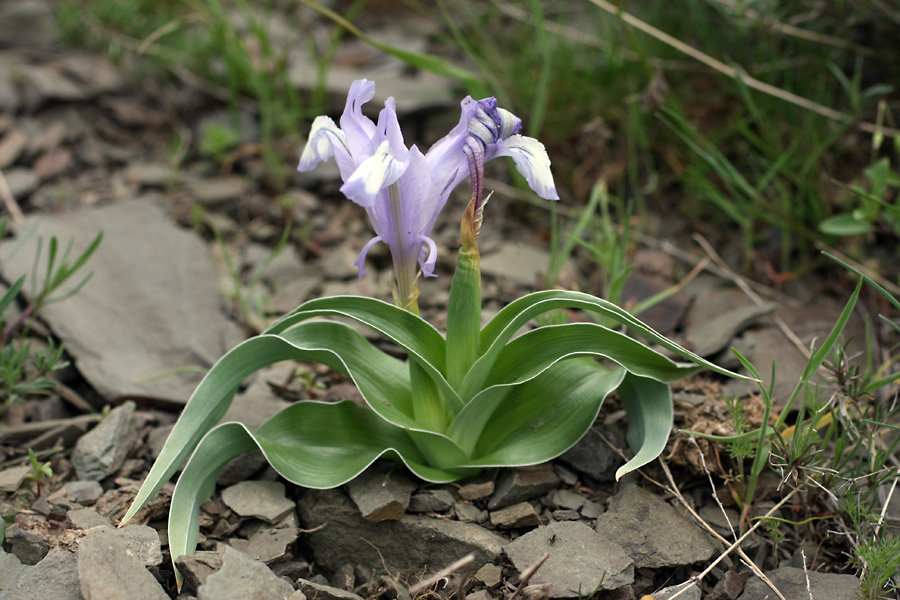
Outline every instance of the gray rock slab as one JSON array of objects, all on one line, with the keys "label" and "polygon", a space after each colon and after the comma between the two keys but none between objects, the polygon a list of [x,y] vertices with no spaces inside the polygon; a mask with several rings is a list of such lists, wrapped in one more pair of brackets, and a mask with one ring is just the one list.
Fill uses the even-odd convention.
[{"label": "gray rock slab", "polygon": [[627,448],[625,438],[620,429],[611,427],[592,427],[575,445],[560,456],[559,460],[581,473],[601,482],[615,481],[615,472],[624,462],[621,456],[604,441],[604,437],[614,446],[620,448]]},{"label": "gray rock slab", "polygon": [[451,493],[446,490],[426,490],[414,494],[411,496],[408,508],[409,512],[422,513],[444,513],[450,510],[453,506],[455,501]]},{"label": "gray rock slab", "polygon": [[30,169],[20,167],[16,167],[7,171],[5,175],[11,194],[16,200],[21,201],[27,198],[39,185],[40,179],[36,173]]},{"label": "gray rock slab", "polygon": [[78,479],[88,481],[101,481],[119,469],[137,439],[137,430],[134,412],[137,406],[131,401],[127,401],[121,405],[112,409],[98,425],[79,439],[73,451],[72,460]]},{"label": "gray rock slab", "polygon": [[222,566],[223,557],[221,552],[204,551],[199,551],[191,555],[183,555],[178,557],[175,561],[175,565],[184,577],[183,592],[195,593],[200,585],[204,584],[209,576],[218,571]]},{"label": "gray rock slab", "polygon": [[631,558],[619,544],[606,537],[595,532],[589,526],[574,522],[557,522],[530,532],[510,542],[505,548],[505,552],[520,573],[549,553],[548,558],[531,579],[532,584],[550,584],[549,596],[553,598],[576,598],[589,597],[596,589],[614,589],[631,584],[634,580],[634,569]]},{"label": "gray rock slab", "polygon": [[0,492],[8,493],[17,491],[24,482],[27,475],[33,471],[31,465],[24,465],[22,466],[8,468],[0,471]]},{"label": "gray rock slab", "polygon": [[101,526],[111,526],[110,521],[105,517],[101,515],[94,510],[89,508],[74,509],[67,512],[67,517],[73,528],[80,530]]},{"label": "gray rock slab", "polygon": [[284,485],[278,482],[264,481],[246,481],[238,483],[223,490],[221,494],[223,502],[237,514],[243,517],[250,517],[260,519],[269,523],[274,523],[280,520],[294,508],[294,503],[286,498]]},{"label": "gray rock slab", "polygon": [[78,574],[76,554],[60,547],[51,551],[36,565],[22,571],[9,587],[0,594],[0,600],[83,600]]},{"label": "gray rock slab", "polygon": [[77,568],[83,597],[92,600],[118,600],[124,598],[131,600],[168,600],[169,596],[151,573],[147,570],[142,561],[135,557],[113,528],[100,527],[89,531],[79,544],[77,562]]},{"label": "gray rock slab", "polygon": [[[804,599],[812,597],[818,600],[853,600],[858,598],[859,580],[853,575],[814,572],[792,567],[784,567],[765,574],[787,599]],[[773,597],[773,591],[763,582],[757,578],[751,578],[745,585],[743,593],[739,596],[737,600],[762,600]],[[807,575],[810,583],[807,589]]]},{"label": "gray rock slab", "polygon": [[300,533],[296,527],[287,527],[281,528],[265,527],[253,534],[241,550],[251,558],[267,564],[272,564],[293,558],[290,548],[296,541]]},{"label": "gray rock slab", "polygon": [[[89,271],[93,276],[78,293],[64,301],[45,306],[42,317],[63,340],[79,371],[100,394],[108,398],[126,394],[147,395],[186,401],[200,377],[192,373],[151,380],[154,376],[185,366],[209,367],[241,336],[236,325],[226,317],[218,287],[218,276],[207,245],[196,235],[171,223],[157,200],[147,197],[96,208],[85,209],[47,217],[18,253],[4,265],[4,277],[13,280],[31,272],[38,236],[44,238],[44,248],[51,236],[56,236],[64,249],[71,239],[75,257],[102,231],[103,241],[82,271],[56,293],[63,294],[73,289]],[[0,252],[9,252],[9,242],[0,246]],[[41,265],[47,264],[45,250]]]},{"label": "gray rock slab", "polygon": [[23,564],[30,565],[36,565],[48,555],[49,548],[45,540],[40,536],[30,531],[25,530],[14,524],[8,527],[6,531],[6,540],[11,554],[15,555]]},{"label": "gray rock slab", "polygon": [[198,600],[286,600],[295,591],[291,584],[275,575],[271,570],[262,563],[253,560],[241,552],[230,547],[225,547],[221,568],[206,578],[206,582],[199,586],[197,596]]},{"label": "gray rock slab", "polygon": [[114,529],[117,538],[125,547],[129,553],[145,566],[156,567],[162,564],[163,559],[159,534],[155,529],[146,525],[128,525]]},{"label": "gray rock slab", "polygon": [[595,530],[608,538],[616,540],[633,559],[636,568],[654,568],[685,565],[706,561],[716,554],[717,549],[707,534],[655,494],[636,485],[627,484],[611,499],[607,511],[597,518]]},{"label": "gray rock slab", "polygon": [[339,490],[307,490],[297,505],[303,529],[312,529],[327,523],[324,528],[304,535],[304,544],[312,550],[317,564],[335,571],[345,564],[358,565],[381,574],[386,568],[390,573],[406,572],[410,569],[418,574],[427,571],[436,572],[469,553],[475,554],[474,569],[499,558],[505,539],[473,523],[464,523],[416,515],[405,515],[401,520],[376,523],[365,520],[350,499]]},{"label": "gray rock slab", "polygon": [[346,486],[346,490],[364,518],[370,521],[376,522],[390,520],[399,520],[405,513],[412,493],[416,487],[406,474],[392,465],[379,463],[373,465],[359,476],[351,481]]},{"label": "gray rock slab", "polygon": [[493,494],[488,504],[488,508],[496,509],[541,496],[559,485],[560,481],[549,464],[543,464],[526,467],[522,467],[504,470],[496,486]]},{"label": "gray rock slab", "polygon": [[700,587],[689,582],[682,584],[666,587],[656,592],[652,596],[654,600],[669,600],[676,597],[682,600],[701,600],[701,596]]},{"label": "gray rock slab", "polygon": [[537,285],[546,271],[549,264],[550,256],[548,252],[533,246],[512,242],[502,242],[496,251],[482,257],[481,265],[482,273],[492,276],[512,279],[515,283],[528,287],[533,287]]},{"label": "gray rock slab", "polygon": [[726,348],[733,338],[760,318],[774,311],[777,306],[773,303],[749,304],[735,308],[713,318],[699,318],[686,331],[687,346],[700,356],[707,357]]},{"label": "gray rock slab", "polygon": [[0,593],[8,587],[10,587],[14,581],[28,566],[22,564],[16,556],[6,552],[0,547]]}]

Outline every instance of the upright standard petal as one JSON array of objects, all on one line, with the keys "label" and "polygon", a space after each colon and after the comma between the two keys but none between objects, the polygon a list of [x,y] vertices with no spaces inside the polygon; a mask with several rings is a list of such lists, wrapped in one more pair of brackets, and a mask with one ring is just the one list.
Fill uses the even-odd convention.
[{"label": "upright standard petal", "polygon": [[348,146],[355,161],[358,164],[373,154],[377,146],[373,141],[376,130],[375,124],[367,117],[362,114],[362,105],[368,102],[374,97],[375,87],[374,82],[363,79],[352,82],[343,113],[340,119],[341,128],[346,137]]}]

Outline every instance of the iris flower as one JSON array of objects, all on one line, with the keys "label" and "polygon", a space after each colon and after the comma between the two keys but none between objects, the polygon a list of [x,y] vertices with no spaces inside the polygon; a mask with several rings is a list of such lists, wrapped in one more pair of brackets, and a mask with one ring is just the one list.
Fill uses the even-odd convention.
[{"label": "iris flower", "polygon": [[354,264],[362,277],[365,273],[364,261],[369,250],[378,242],[387,243],[394,263],[393,289],[395,304],[416,312],[418,291],[417,280],[419,269],[425,277],[433,277],[437,253],[435,242],[429,236],[452,190],[471,175],[473,192],[480,203],[482,197],[484,162],[499,156],[510,156],[535,193],[546,199],[558,199],[546,151],[540,141],[518,134],[522,121],[510,112],[498,107],[495,97],[477,101],[467,96],[461,103],[461,116],[458,124],[424,154],[416,146],[406,147],[401,133],[393,97],[387,99],[376,123],[362,114],[362,105],[374,98],[375,83],[362,78],[351,85],[339,127],[328,116],[319,116],[314,121],[298,167],[298,171],[307,171],[331,157],[335,157],[343,182],[341,192],[366,210],[377,234],[363,248]]}]

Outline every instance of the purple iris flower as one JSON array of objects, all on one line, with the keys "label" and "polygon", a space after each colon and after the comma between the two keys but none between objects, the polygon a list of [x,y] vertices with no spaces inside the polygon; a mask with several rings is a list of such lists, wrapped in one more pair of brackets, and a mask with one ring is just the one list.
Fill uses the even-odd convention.
[{"label": "purple iris flower", "polygon": [[328,116],[319,116],[314,121],[298,167],[298,171],[306,171],[334,156],[344,183],[341,190],[347,197],[366,209],[377,235],[365,245],[354,264],[362,277],[365,273],[364,260],[370,248],[379,241],[388,244],[394,262],[395,300],[415,302],[417,273],[420,266],[424,276],[435,276],[436,245],[429,235],[452,190],[467,177],[472,176],[473,188],[481,199],[484,162],[498,156],[510,156],[533,190],[546,199],[558,199],[546,151],[540,141],[517,134],[521,126],[520,118],[497,106],[494,97],[476,101],[467,96],[461,103],[461,116],[458,124],[424,154],[415,146],[404,145],[393,98],[387,99],[376,123],[362,114],[362,106],[374,97],[375,83],[364,79],[352,83],[339,127]]}]

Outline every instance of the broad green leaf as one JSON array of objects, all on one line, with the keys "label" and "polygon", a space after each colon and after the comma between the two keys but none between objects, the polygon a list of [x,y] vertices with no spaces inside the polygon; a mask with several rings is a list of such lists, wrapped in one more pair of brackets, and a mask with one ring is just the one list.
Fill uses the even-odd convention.
[{"label": "broad green leaf", "polygon": [[548,290],[527,295],[507,305],[482,330],[481,343],[482,355],[467,375],[459,392],[465,401],[470,399],[482,389],[495,360],[512,337],[533,318],[543,313],[560,308],[575,308],[597,313],[623,324],[633,331],[686,359],[713,371],[731,377],[744,379],[748,378],[719,367],[669,340],[624,310],[609,302],[584,293],[560,290]]},{"label": "broad green leaf", "polygon": [[534,378],[558,361],[580,355],[588,355],[610,359],[631,372],[666,382],[676,381],[692,374],[701,368],[694,365],[681,365],[623,334],[593,323],[578,323],[542,327],[526,333],[511,342],[500,352],[486,383],[486,389],[476,395],[456,417],[448,430],[448,434],[466,450],[473,448],[489,421],[505,414],[498,409],[507,392],[503,386],[511,386],[524,383]]},{"label": "broad green leaf", "polygon": [[660,455],[664,449],[673,426],[673,404],[669,386],[658,381],[644,377],[628,374],[619,386],[617,393],[628,415],[629,421],[627,437],[630,446],[635,452],[635,456],[616,471],[616,480],[652,461]]},{"label": "broad green leaf", "polygon": [[362,336],[345,324],[325,321],[311,321],[296,325],[281,336],[263,335],[247,340],[230,351],[217,362],[200,383],[186,406],[124,520],[128,519],[148,501],[174,473],[205,433],[217,423],[228,409],[237,386],[249,375],[268,365],[285,360],[303,360],[319,362],[351,377],[367,401],[381,417],[398,425],[415,428],[420,427],[413,419],[407,365],[377,350]]},{"label": "broad green leaf", "polygon": [[618,386],[624,375],[624,369],[610,370],[590,359],[574,358],[558,362],[527,383],[512,387],[497,409],[502,418],[491,419],[484,429],[476,447],[475,459],[471,464],[478,466],[508,466],[533,464],[549,460],[566,451],[582,437],[593,423],[605,397]]},{"label": "broad green leaf", "polygon": [[212,429],[199,442],[176,485],[169,516],[169,539],[172,559],[194,552],[199,534],[198,507],[213,493],[217,475],[224,464],[236,456],[257,449],[262,451],[270,465],[285,479],[301,486],[320,489],[336,487],[356,477],[378,458],[383,456],[401,459],[417,476],[432,482],[452,481],[466,474],[476,474],[477,469],[446,471],[425,465],[424,458],[406,431],[390,424],[368,409],[347,401],[332,404],[308,401],[303,401],[292,405],[271,418],[254,433],[239,423],[226,423]]},{"label": "broad green leaf", "polygon": [[269,334],[282,332],[305,320],[323,316],[343,316],[357,321],[377,331],[396,344],[417,361],[437,383],[454,413],[463,407],[457,391],[446,381],[445,340],[433,326],[417,315],[377,299],[355,296],[337,296],[311,300],[303,304],[283,317],[263,333]]}]

